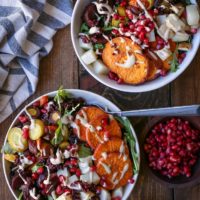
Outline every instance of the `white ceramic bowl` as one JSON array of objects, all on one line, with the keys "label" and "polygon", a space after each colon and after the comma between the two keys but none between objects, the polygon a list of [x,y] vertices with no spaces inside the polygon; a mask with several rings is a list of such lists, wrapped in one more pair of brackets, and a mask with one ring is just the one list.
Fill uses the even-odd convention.
[{"label": "white ceramic bowl", "polygon": [[[120,109],[115,105],[111,102],[103,97],[93,93],[86,91],[74,89],[67,89],[68,92],[74,97],[81,97],[89,104],[95,104],[103,107],[107,107],[109,110],[116,111],[120,111]],[[2,156],[3,167],[3,171],[6,179],[6,181],[11,192],[15,199],[17,200],[18,195],[11,187],[9,175],[10,171],[10,163],[4,159],[4,153]],[[133,177],[135,181],[134,184],[127,184],[127,185],[124,189],[124,195],[122,199],[122,200],[126,200],[128,198],[132,191],[138,178],[138,174],[137,174]],[[131,127],[133,135],[136,141],[136,150],[138,154],[139,158],[139,167],[140,165],[140,155],[139,144],[134,130],[133,127]],[[12,123],[8,131],[14,126],[16,121],[19,116],[24,110],[24,108],[16,117]],[[58,91],[56,91],[49,93],[43,95],[51,96],[55,96],[57,92]],[[34,102],[40,99],[42,97],[38,97],[38,98],[31,102],[28,106],[32,105],[33,103]],[[4,146],[7,140],[8,134],[8,133],[7,134],[5,138],[4,144]]]},{"label": "white ceramic bowl", "polygon": [[[78,37],[79,32],[82,21],[81,17],[83,14],[85,7],[91,2],[95,0],[77,0],[76,4],[75,5],[72,17],[71,26],[71,34],[73,46],[78,57],[80,61],[86,70],[97,80],[105,85],[114,89],[126,92],[136,93],[143,92],[151,91],[162,87],[166,85],[174,80],[181,74],[185,71],[185,70],[190,64],[197,52],[200,42],[200,29],[197,34],[195,34],[192,44],[192,49],[188,52],[186,57],[181,65],[180,65],[178,70],[174,73],[170,73],[165,77],[160,77],[150,82],[147,82],[143,84],[135,86],[133,85],[123,84],[119,85],[114,81],[110,80],[106,75],[99,75],[95,73],[91,65],[85,65],[81,59],[81,55],[83,54],[84,50],[79,46]],[[192,3],[196,4],[196,0],[191,0]]]}]

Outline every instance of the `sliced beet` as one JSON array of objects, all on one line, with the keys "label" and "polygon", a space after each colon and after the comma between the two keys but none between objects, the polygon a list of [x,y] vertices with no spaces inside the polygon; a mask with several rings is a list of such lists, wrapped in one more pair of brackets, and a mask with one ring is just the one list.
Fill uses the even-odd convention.
[{"label": "sliced beet", "polygon": [[38,151],[37,148],[37,146],[36,141],[30,140],[28,142],[28,146],[29,150],[32,154],[36,155]]},{"label": "sliced beet", "polygon": [[96,6],[92,3],[90,3],[85,9],[83,17],[84,22],[90,27],[93,27],[98,25],[99,23],[98,19],[97,18],[97,11]]}]

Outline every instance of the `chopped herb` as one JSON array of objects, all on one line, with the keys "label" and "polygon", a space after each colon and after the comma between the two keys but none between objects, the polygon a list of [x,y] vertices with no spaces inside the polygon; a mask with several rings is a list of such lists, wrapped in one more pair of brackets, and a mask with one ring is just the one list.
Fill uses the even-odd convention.
[{"label": "chopped herb", "polygon": [[31,169],[34,174],[39,168],[45,166],[41,163],[37,163],[39,164],[35,164]]},{"label": "chopped herb", "polygon": [[173,53],[173,60],[171,61],[171,65],[170,66],[171,72],[176,72],[178,68],[179,64],[177,56],[178,50],[178,46],[177,44],[175,51]]},{"label": "chopped herb", "polygon": [[18,198],[18,200],[22,200],[23,196],[23,192],[21,192]]},{"label": "chopped herb", "polygon": [[106,26],[108,27],[104,27],[103,30],[105,31],[109,31],[113,30],[114,27],[112,26]]},{"label": "chopped herb", "polygon": [[59,145],[63,140],[62,129],[62,123],[60,119],[58,122],[58,128],[56,129],[54,138],[51,140],[52,145],[57,146],[55,145]]},{"label": "chopped herb", "polygon": [[80,32],[83,33],[88,33],[89,32],[89,28],[86,23],[84,23],[81,25],[81,29]]},{"label": "chopped herb", "polygon": [[125,127],[123,127],[125,131],[124,133],[125,139],[129,146],[129,150],[130,149],[133,161],[133,169],[134,173],[138,173],[139,169],[139,166],[138,155],[136,151],[136,142],[134,137],[132,133],[130,120],[119,117],[116,117],[116,119]]},{"label": "chopped herb", "polygon": [[80,147],[79,145],[79,149],[78,154],[80,158],[88,157],[88,156],[92,155],[91,149],[88,147],[86,147],[83,143]]},{"label": "chopped herb", "polygon": [[13,150],[8,142],[3,146],[3,147],[1,151],[2,153],[9,154],[13,154],[17,152]]},{"label": "chopped herb", "polygon": [[94,47],[96,49],[104,49],[105,47],[105,45],[103,44],[95,44]]},{"label": "chopped herb", "polygon": [[80,104],[81,103],[78,104],[69,111],[70,110],[65,110],[64,116],[69,116],[79,108]]},{"label": "chopped herb", "polygon": [[58,91],[55,97],[54,96],[54,101],[56,101],[57,105],[58,103],[60,114],[62,110],[61,106],[61,103],[67,98],[69,98],[69,94],[65,91],[67,90],[64,90],[62,86],[61,86]]}]

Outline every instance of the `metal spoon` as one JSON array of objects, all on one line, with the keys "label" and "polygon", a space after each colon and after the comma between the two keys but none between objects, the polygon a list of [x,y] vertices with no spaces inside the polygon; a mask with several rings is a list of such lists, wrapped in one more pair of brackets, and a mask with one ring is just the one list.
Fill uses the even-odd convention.
[{"label": "metal spoon", "polygon": [[190,105],[188,106],[168,107],[163,108],[147,109],[138,110],[122,111],[115,112],[105,111],[109,114],[116,115],[123,117],[134,116],[155,116],[200,116],[200,105]]}]

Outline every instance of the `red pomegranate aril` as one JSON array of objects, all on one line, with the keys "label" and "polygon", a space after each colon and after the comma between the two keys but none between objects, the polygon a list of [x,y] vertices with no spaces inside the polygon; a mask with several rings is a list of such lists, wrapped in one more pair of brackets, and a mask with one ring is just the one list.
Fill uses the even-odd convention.
[{"label": "red pomegranate aril", "polygon": [[36,180],[37,180],[39,176],[38,175],[37,173],[33,173],[32,176],[33,179]]},{"label": "red pomegranate aril", "polygon": [[61,195],[63,192],[63,190],[61,186],[59,184],[56,189],[56,193],[57,195]]},{"label": "red pomegranate aril", "polygon": [[45,187],[44,183],[40,183],[39,187],[40,185],[40,188],[44,189]]},{"label": "red pomegranate aril", "polygon": [[95,167],[94,165],[90,167],[90,171],[95,172],[96,170],[96,165]]},{"label": "red pomegranate aril", "polygon": [[43,174],[44,170],[44,168],[43,167],[39,167],[37,170],[38,175],[39,174]]},{"label": "red pomegranate aril", "polygon": [[104,126],[107,126],[109,123],[109,119],[108,118],[104,118],[101,120],[101,124]]},{"label": "red pomegranate aril", "polygon": [[33,104],[34,107],[39,107],[40,105],[40,101],[35,101]]},{"label": "red pomegranate aril", "polygon": [[115,73],[110,71],[108,74],[108,77],[112,80],[116,80],[114,79],[118,78],[117,74],[115,74]]},{"label": "red pomegranate aril", "polygon": [[119,15],[118,14],[114,14],[113,17],[116,21],[117,20],[119,19]]},{"label": "red pomegranate aril", "polygon": [[132,184],[136,181],[132,178],[130,178],[128,181],[128,183]]},{"label": "red pomegranate aril", "polygon": [[127,1],[122,1],[120,4],[121,7],[125,7],[127,3],[125,2]]},{"label": "red pomegranate aril", "polygon": [[64,189],[64,193],[69,194],[71,194],[71,190],[69,189]]},{"label": "red pomegranate aril", "polygon": [[59,178],[60,183],[64,183],[63,182],[65,179],[66,178],[62,175],[60,175]]},{"label": "red pomegranate aril", "polygon": [[123,84],[124,83],[123,79],[119,78],[118,77],[117,83],[119,84]]},{"label": "red pomegranate aril", "polygon": [[149,39],[145,38],[143,41],[144,44],[149,45]]},{"label": "red pomegranate aril", "polygon": [[198,29],[194,28],[193,28],[189,31],[193,34],[196,34],[198,31]]},{"label": "red pomegranate aril", "polygon": [[126,9],[126,14],[130,20],[133,20],[134,16],[130,10]]},{"label": "red pomegranate aril", "polygon": [[[173,118],[170,120],[165,121],[167,122],[162,122],[154,126],[147,139],[144,148],[148,155],[149,165],[152,169],[159,171],[163,175],[168,176],[169,178],[178,176],[183,175],[187,177],[191,177],[191,167],[193,167],[197,161],[198,155],[200,148],[200,135],[199,130],[192,128],[188,121],[185,121],[179,118]],[[152,137],[156,142],[151,146]]]},{"label": "red pomegranate aril", "polygon": [[28,119],[25,115],[20,115],[19,118],[18,118],[21,123],[25,123],[29,120]]},{"label": "red pomegranate aril", "polygon": [[43,108],[44,109],[39,110],[44,114],[47,113],[47,110]]},{"label": "red pomegranate aril", "polygon": [[72,167],[71,169],[70,167],[70,172],[72,173],[76,173],[77,168]]},{"label": "red pomegranate aril", "polygon": [[145,38],[145,33],[143,32],[142,31],[139,35],[139,38],[142,42]]},{"label": "red pomegranate aril", "polygon": [[82,174],[80,169],[79,169],[76,170],[76,174],[79,178]]},{"label": "red pomegranate aril", "polygon": [[75,159],[71,159],[70,161],[71,165],[77,165],[78,163],[79,162]]},{"label": "red pomegranate aril", "polygon": [[23,137],[27,140],[29,137],[29,128],[26,128],[26,127],[22,129],[22,133]]},{"label": "red pomegranate aril", "polygon": [[113,35],[118,35],[119,33],[119,31],[115,29],[113,29],[112,32]]},{"label": "red pomegranate aril", "polygon": [[145,29],[144,26],[141,25],[137,27],[136,30],[136,31],[140,32],[143,31],[144,33]]}]

